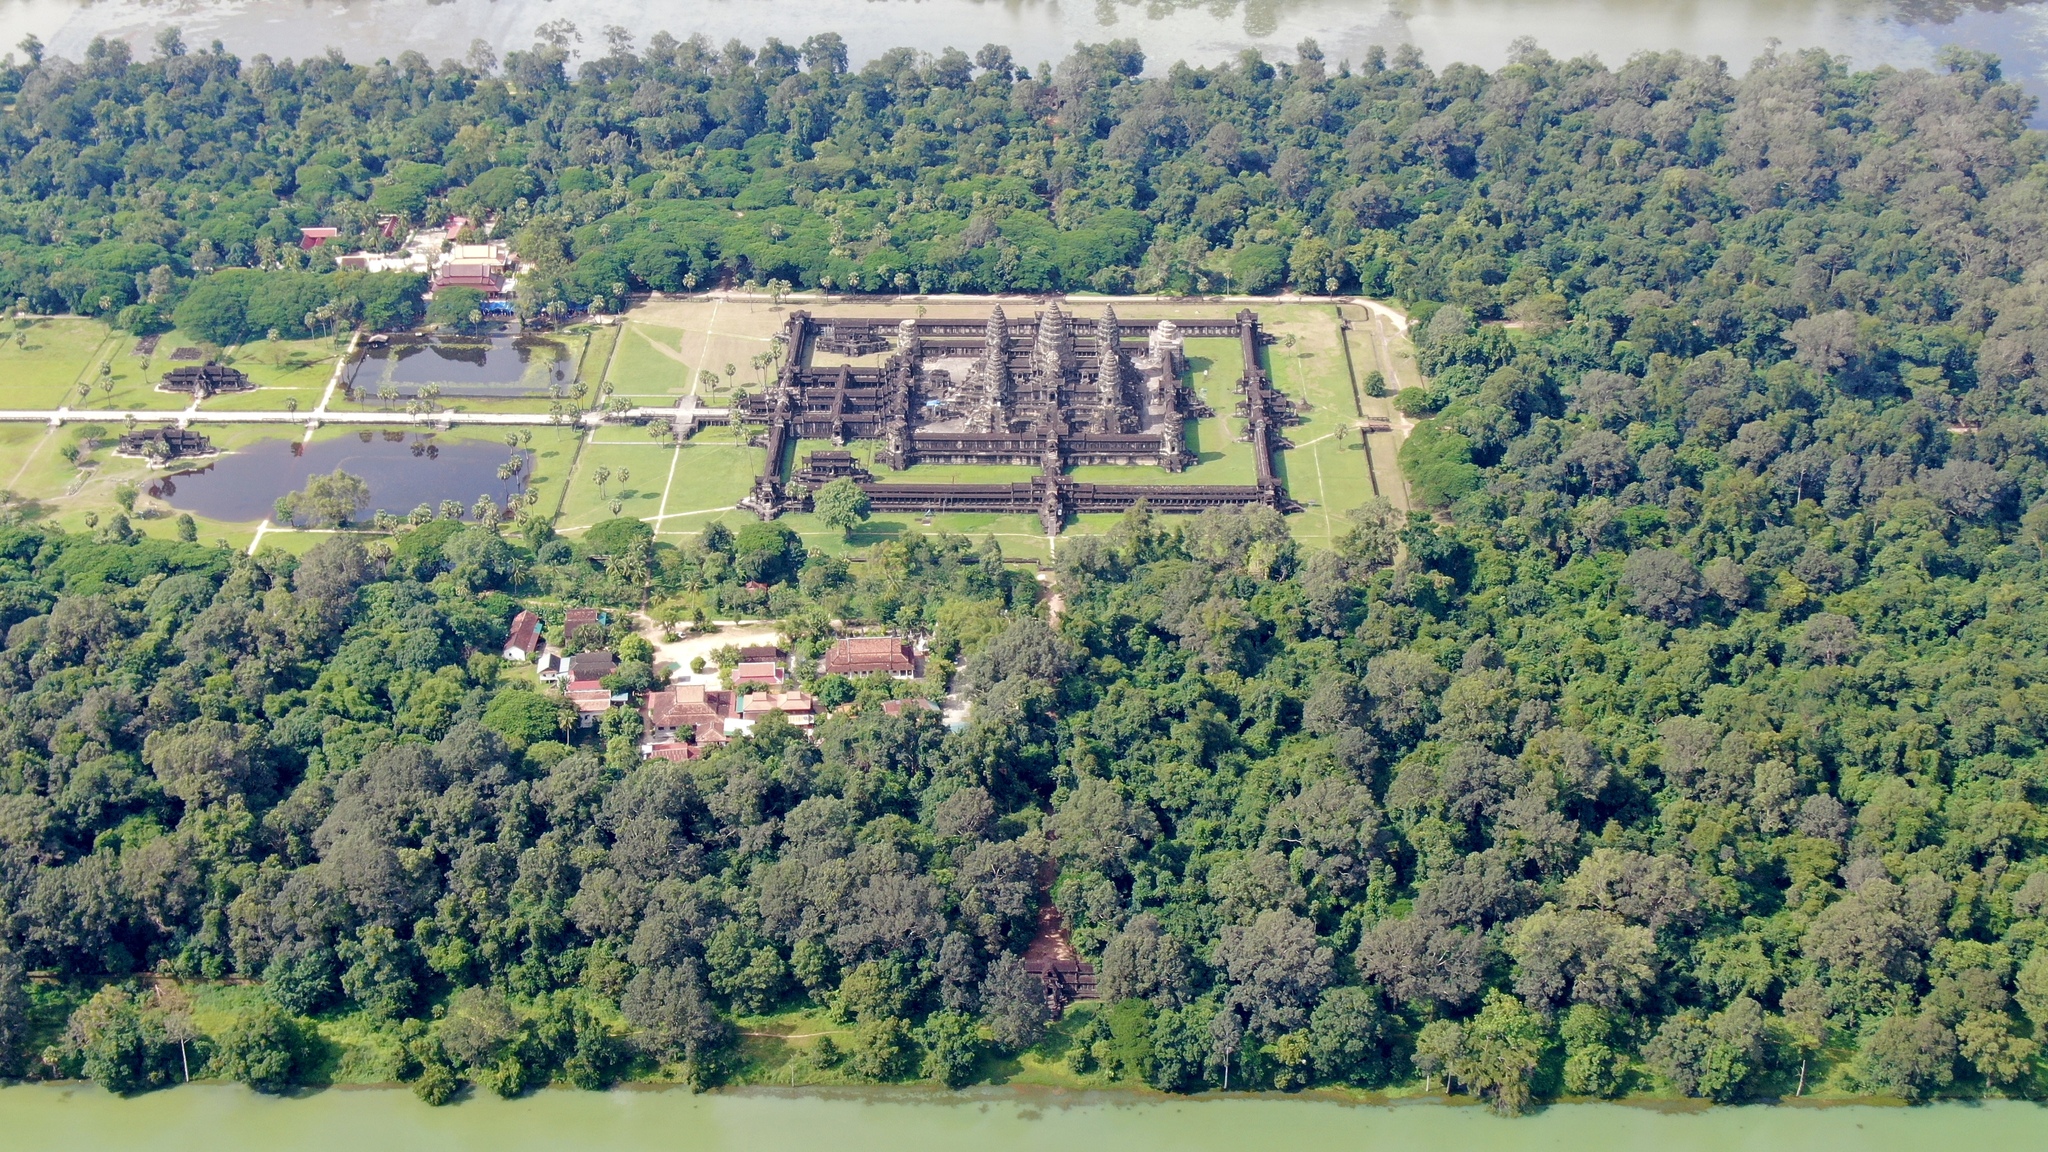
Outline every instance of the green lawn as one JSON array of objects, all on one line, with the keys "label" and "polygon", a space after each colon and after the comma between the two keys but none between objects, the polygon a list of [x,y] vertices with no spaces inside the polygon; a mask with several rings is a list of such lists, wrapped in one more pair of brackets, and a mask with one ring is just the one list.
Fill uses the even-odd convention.
[{"label": "green lawn", "polygon": [[[650,518],[658,515],[674,449],[642,438],[626,440],[627,429],[601,428],[584,445],[569,483],[567,499],[556,527],[562,531],[572,531],[615,516]],[[599,469],[607,470],[606,478],[600,484]],[[611,506],[614,501],[621,505],[615,513]]]},{"label": "green lawn", "polygon": [[1375,496],[1371,471],[1358,428],[1360,401],[1346,363],[1337,314],[1331,306],[1293,305],[1273,310],[1268,327],[1281,341],[1260,350],[1263,365],[1278,389],[1296,401],[1306,422],[1282,430],[1296,447],[1276,454],[1276,467],[1292,497],[1306,509],[1291,520],[1295,536],[1304,542],[1326,547],[1343,528],[1347,512]]},{"label": "green lawn", "polygon": [[705,524],[722,517],[748,493],[761,465],[763,450],[744,444],[700,438],[673,450],[673,458],[664,463],[672,468],[672,476],[666,479],[666,505],[659,511],[658,532],[684,534],[701,531]]},{"label": "green lawn", "polygon": [[616,349],[611,355],[605,379],[619,396],[638,400],[681,397],[693,389],[697,370],[686,361],[683,350],[687,334],[683,329],[649,322],[632,321],[620,326]]},{"label": "green lawn", "polygon": [[[98,379],[97,365],[104,348],[115,335],[107,326],[95,320],[68,317],[56,319],[0,322],[0,408],[50,409],[79,400],[75,387],[82,381]],[[95,388],[94,403],[104,401],[105,394]],[[121,335],[120,339],[132,341],[133,337]]]}]

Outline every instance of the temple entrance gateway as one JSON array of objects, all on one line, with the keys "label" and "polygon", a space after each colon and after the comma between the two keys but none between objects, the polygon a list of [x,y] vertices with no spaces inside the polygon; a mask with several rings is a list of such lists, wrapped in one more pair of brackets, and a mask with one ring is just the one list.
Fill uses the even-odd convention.
[{"label": "temple entrance gateway", "polygon": [[[1250,309],[1218,320],[1124,322],[1108,307],[1092,319],[1069,314],[1055,302],[1027,318],[1012,318],[995,305],[984,320],[835,317],[825,326],[803,311],[792,312],[783,330],[784,360],[773,386],[741,403],[747,421],[766,425],[766,464],[743,505],[767,520],[787,511],[809,510],[811,491],[837,478],[854,479],[877,511],[1035,513],[1051,536],[1075,513],[1121,512],[1141,500],[1161,512],[1195,512],[1212,507],[1262,505],[1284,512],[1298,510],[1273,466],[1274,449],[1286,446],[1278,427],[1299,422],[1297,411],[1259,366],[1258,348],[1272,341]],[[1186,421],[1213,415],[1187,380],[1182,341],[1190,337],[1237,340],[1242,356],[1238,411],[1254,456],[1255,484],[1245,485],[1081,483],[1067,475],[1072,466],[1110,465],[1181,473],[1195,461],[1187,446]],[[874,467],[897,472],[921,464],[1031,466],[1040,471],[1028,481],[999,484],[890,483],[842,449],[852,441],[875,441]],[[881,367],[812,366],[812,353],[854,350],[893,351]],[[829,441],[835,449],[814,451],[801,461],[787,459],[801,440]]]}]

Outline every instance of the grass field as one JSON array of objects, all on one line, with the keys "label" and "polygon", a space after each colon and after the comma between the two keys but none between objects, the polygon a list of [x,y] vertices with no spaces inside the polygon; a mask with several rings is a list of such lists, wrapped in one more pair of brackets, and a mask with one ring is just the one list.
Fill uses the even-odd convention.
[{"label": "grass field", "polygon": [[563,531],[573,531],[615,516],[647,518],[658,515],[675,449],[641,438],[625,440],[623,429],[600,428],[584,443],[574,474],[570,477],[568,497],[557,527]]},{"label": "grass field", "polygon": [[617,342],[604,378],[616,395],[645,404],[675,399],[690,393],[695,386],[697,369],[685,358],[684,349],[688,334],[684,329],[650,322],[628,321],[617,330]]},{"label": "grass field", "polygon": [[[97,377],[97,363],[113,335],[108,327],[95,320],[69,317],[28,321],[14,320],[0,326],[0,408],[50,409],[78,400],[77,384]],[[94,401],[104,401],[105,394],[95,388]]]}]

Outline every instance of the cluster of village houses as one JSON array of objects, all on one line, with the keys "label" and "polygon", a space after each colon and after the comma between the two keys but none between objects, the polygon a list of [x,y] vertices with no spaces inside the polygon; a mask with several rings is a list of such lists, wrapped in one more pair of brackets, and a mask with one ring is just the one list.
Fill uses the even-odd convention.
[{"label": "cluster of village houses", "polygon": [[[706,749],[748,732],[769,712],[780,712],[791,724],[808,732],[818,720],[819,706],[814,696],[790,687],[790,655],[775,646],[739,647],[728,690],[717,673],[675,668],[667,687],[645,693],[640,705],[643,722],[641,756],[678,761],[697,759]],[[618,657],[609,650],[589,650],[567,655],[548,650],[542,617],[529,608],[515,616],[502,654],[508,660],[537,662],[540,680],[556,687],[576,710],[581,727],[592,727],[612,708],[630,706],[630,693],[611,689],[601,682],[619,667]],[[840,638],[818,663],[822,673],[855,676],[879,674],[906,681],[919,675],[920,651],[911,641],[895,636]],[[608,616],[598,609],[578,608],[566,612],[563,635],[566,644],[585,628],[606,626]],[[883,709],[894,716],[907,708],[935,708],[927,699],[909,698],[886,701]]]}]

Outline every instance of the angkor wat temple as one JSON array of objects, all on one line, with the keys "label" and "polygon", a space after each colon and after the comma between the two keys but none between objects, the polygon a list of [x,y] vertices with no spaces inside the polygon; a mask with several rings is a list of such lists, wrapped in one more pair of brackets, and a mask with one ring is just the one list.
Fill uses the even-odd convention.
[{"label": "angkor wat temple", "polygon": [[[1299,421],[1292,403],[1275,390],[1259,365],[1258,348],[1270,341],[1249,309],[1230,319],[1124,324],[1109,307],[1094,321],[1070,315],[1055,302],[1028,319],[1010,319],[998,305],[985,319],[816,318],[794,311],[784,329],[785,359],[774,386],[741,402],[746,420],[766,425],[766,464],[744,504],[766,519],[791,510],[807,510],[812,489],[842,476],[858,481],[876,511],[1037,513],[1050,536],[1074,513],[1121,512],[1141,499],[1160,512],[1193,512],[1210,507],[1260,504],[1286,511],[1295,508],[1273,466],[1273,450],[1285,446],[1277,426]],[[1086,465],[1150,466],[1178,473],[1194,462],[1185,444],[1185,421],[1212,414],[1184,381],[1183,338],[1219,337],[1239,340],[1244,365],[1237,413],[1256,457],[1255,485],[1107,484],[1076,483],[1066,469]],[[1027,465],[1041,469],[1029,482],[994,484],[894,483],[878,479],[846,450],[818,450],[793,470],[789,458],[798,441],[876,441],[875,464],[896,471],[918,464]],[[868,354],[894,348],[881,367],[813,364],[813,353]]]}]

